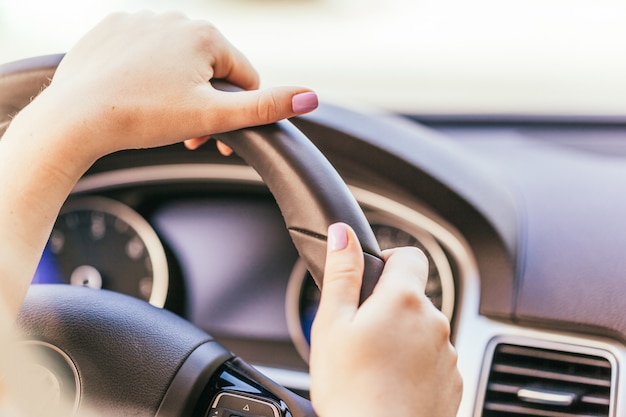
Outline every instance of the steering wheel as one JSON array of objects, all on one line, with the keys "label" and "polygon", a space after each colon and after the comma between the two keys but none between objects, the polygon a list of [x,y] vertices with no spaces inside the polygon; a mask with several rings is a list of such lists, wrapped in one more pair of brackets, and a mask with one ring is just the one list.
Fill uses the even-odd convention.
[{"label": "steering wheel", "polygon": [[[108,415],[228,417],[232,416],[303,417],[316,415],[309,402],[270,380],[214,341],[209,335],[178,316],[131,297],[111,292],[59,285],[38,285],[31,288],[17,321],[26,338],[49,357],[44,366],[58,379],[63,395],[73,400],[74,410],[95,409]],[[339,175],[315,146],[287,120],[274,124],[232,132],[215,136],[228,145],[259,173],[277,201],[294,244],[317,283],[321,285],[325,259],[327,227],[341,220],[353,227],[364,249],[365,271],[361,302],[370,294],[383,268],[381,252],[366,218]],[[8,124],[12,115],[28,103],[52,76],[63,55],[55,55],[30,59],[0,66],[0,135]]]}]

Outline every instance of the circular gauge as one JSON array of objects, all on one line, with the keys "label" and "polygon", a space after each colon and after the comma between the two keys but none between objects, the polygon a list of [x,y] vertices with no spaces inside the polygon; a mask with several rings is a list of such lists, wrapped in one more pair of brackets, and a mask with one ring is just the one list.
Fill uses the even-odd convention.
[{"label": "circular gauge", "polygon": [[158,307],[164,306],[168,288],[168,271],[165,251],[156,233],[145,219],[128,206],[117,201],[100,197],[89,197],[67,203],[63,208],[57,219],[35,276],[34,283],[64,283],[119,292],[145,300]]},{"label": "circular gauge", "polygon": [[[418,229],[409,232],[395,226],[389,225],[387,220],[378,222],[375,215],[370,215],[372,229],[382,250],[404,246],[412,246],[420,248],[425,254],[429,261],[429,275],[426,290],[426,294],[434,305],[446,315],[450,321],[452,316],[454,303],[454,286],[451,268],[447,258],[441,247],[432,236]],[[303,358],[308,361],[311,327],[320,301],[320,292],[312,277],[306,268],[303,260],[299,259],[292,272],[287,293],[287,322],[290,334],[298,351]]]}]

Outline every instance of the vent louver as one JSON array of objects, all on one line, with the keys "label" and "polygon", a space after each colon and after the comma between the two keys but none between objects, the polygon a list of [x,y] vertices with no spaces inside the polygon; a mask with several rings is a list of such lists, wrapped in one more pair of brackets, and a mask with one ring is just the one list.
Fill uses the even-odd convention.
[{"label": "vent louver", "polygon": [[483,405],[483,417],[608,417],[610,413],[612,369],[610,361],[603,357],[500,343],[495,349]]}]

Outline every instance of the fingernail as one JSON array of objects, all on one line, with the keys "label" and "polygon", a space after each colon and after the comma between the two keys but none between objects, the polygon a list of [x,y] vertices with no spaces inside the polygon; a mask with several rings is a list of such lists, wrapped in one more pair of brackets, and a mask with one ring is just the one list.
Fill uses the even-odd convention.
[{"label": "fingernail", "polygon": [[345,249],[348,243],[348,239],[345,225],[341,223],[336,223],[329,226],[328,231],[328,248],[330,252],[333,252]]},{"label": "fingernail", "polygon": [[309,112],[317,108],[319,104],[319,101],[316,93],[312,92],[308,92],[304,93],[297,94],[292,97],[292,111],[295,113],[304,113]]}]

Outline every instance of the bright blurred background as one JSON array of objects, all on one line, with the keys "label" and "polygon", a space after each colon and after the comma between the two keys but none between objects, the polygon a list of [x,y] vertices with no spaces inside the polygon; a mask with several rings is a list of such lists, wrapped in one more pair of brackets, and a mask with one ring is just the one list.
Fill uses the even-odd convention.
[{"label": "bright blurred background", "polygon": [[315,88],[324,100],[362,109],[377,109],[409,113],[601,115],[626,115],[626,0],[242,0],[0,0],[0,61],[5,62],[31,56],[66,51],[86,31],[108,13],[117,10],[179,10],[192,17],[210,20],[251,59],[261,74],[264,85],[293,84]]}]

